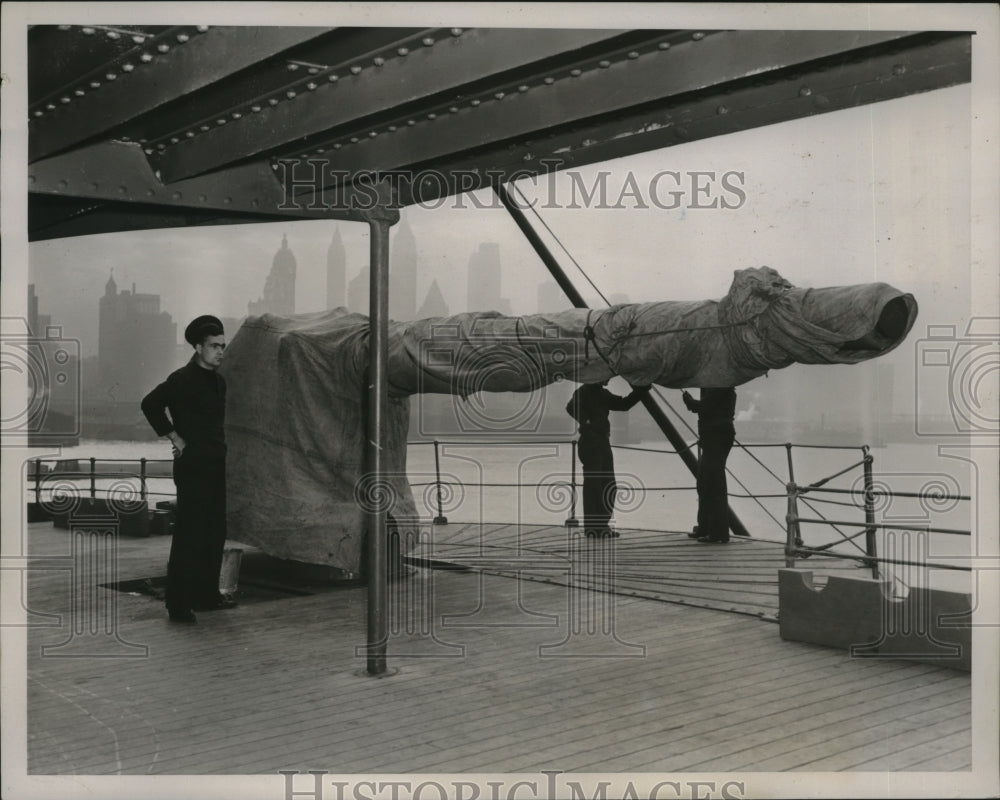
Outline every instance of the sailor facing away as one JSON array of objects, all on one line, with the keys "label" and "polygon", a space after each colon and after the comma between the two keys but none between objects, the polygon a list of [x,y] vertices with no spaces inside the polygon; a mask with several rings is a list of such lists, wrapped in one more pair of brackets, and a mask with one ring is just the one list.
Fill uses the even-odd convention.
[{"label": "sailor facing away", "polygon": [[734,418],[735,414],[736,392],[732,387],[720,388],[703,388],[700,393],[700,400],[695,400],[686,390],[682,395],[683,401],[689,410],[698,414],[698,431],[701,450],[697,480],[698,504],[697,525],[690,536],[703,543],[728,543],[730,534],[728,520],[728,492],[726,474],[726,463],[735,439]]},{"label": "sailor facing away", "polygon": [[650,387],[635,387],[626,398],[616,395],[606,389],[606,380],[600,383],[584,384],[576,390],[566,406],[567,412],[579,423],[579,456],[583,470],[583,497],[584,527],[587,536],[619,536],[609,526],[614,509],[617,493],[613,455],[610,443],[610,411],[627,411],[639,402]]}]

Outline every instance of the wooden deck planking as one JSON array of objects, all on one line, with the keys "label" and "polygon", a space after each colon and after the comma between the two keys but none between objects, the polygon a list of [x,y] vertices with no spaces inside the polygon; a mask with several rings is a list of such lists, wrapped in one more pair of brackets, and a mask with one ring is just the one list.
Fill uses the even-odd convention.
[{"label": "wooden deck planking", "polygon": [[[785,564],[782,544],[733,537],[728,546],[706,545],[690,539],[685,533],[626,530],[610,546],[607,540],[586,539],[579,528],[569,529],[559,526],[526,526],[463,524],[433,526],[431,541],[418,547],[411,557],[451,563],[529,580],[602,589],[628,595],[774,618],[778,609],[777,569]],[[856,574],[862,572],[854,562],[816,557],[799,563],[813,570],[820,580],[831,573]],[[608,546],[614,547],[614,573],[604,570],[595,581],[591,567],[595,558],[605,558]]]},{"label": "wooden deck planking", "polygon": [[[517,621],[513,603],[519,598],[530,612],[559,615],[560,627],[448,627],[437,630],[440,638],[466,646],[465,656],[452,659],[393,659],[405,636],[390,643],[390,662],[401,667],[400,674],[380,681],[357,675],[364,662],[354,657],[353,646],[364,642],[364,590],[357,588],[246,605],[232,611],[203,614],[192,629],[167,625],[161,604],[148,598],[120,597],[121,636],[150,647],[150,658],[110,660],[38,658],[38,644],[61,642],[66,631],[34,627],[29,633],[29,767],[32,773],[264,773],[284,769],[321,768],[340,772],[465,771],[547,768],[619,771],[640,760],[659,765],[661,748],[685,747],[689,764],[705,761],[706,747],[730,741],[729,752],[712,753],[713,769],[724,769],[786,735],[792,725],[806,731],[817,712],[788,693],[788,685],[821,686],[831,714],[842,706],[847,689],[859,683],[867,688],[848,705],[869,706],[869,725],[891,711],[900,685],[913,687],[917,703],[935,682],[956,681],[949,702],[959,711],[943,723],[940,740],[951,749],[934,755],[957,770],[967,766],[969,748],[958,747],[945,725],[958,723],[968,710],[968,675],[940,668],[896,662],[857,661],[833,650],[780,641],[775,626],[735,615],[536,582],[521,583],[475,572],[434,572],[435,614],[465,615],[478,625]],[[647,646],[646,658],[538,658],[537,646],[558,642],[565,634],[568,604],[582,603],[601,613],[613,606],[618,639]],[[155,539],[120,542],[120,579],[161,574],[169,542]],[[66,574],[39,573],[28,580],[32,609],[53,614],[67,606]],[[904,729],[891,734],[901,764],[921,757],[923,743]],[[65,551],[66,532],[38,530],[33,542],[44,552]],[[577,643],[583,653],[608,644],[599,635]],[[517,531],[505,524],[484,529],[516,542]],[[748,725],[777,714],[780,721],[747,735]],[[489,605],[475,616],[480,590]],[[707,546],[684,542],[679,547],[703,552]],[[854,743],[846,733],[839,754]]]}]

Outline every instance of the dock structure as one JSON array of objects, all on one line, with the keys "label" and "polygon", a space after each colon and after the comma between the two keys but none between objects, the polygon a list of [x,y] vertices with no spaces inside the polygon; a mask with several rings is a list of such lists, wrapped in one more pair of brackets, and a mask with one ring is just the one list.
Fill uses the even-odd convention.
[{"label": "dock structure", "polygon": [[[624,531],[621,539],[590,543],[591,581],[614,578],[618,594],[551,581],[568,540],[564,528],[446,525],[423,557],[441,562],[390,581],[388,654],[399,673],[377,681],[365,675],[366,589],[359,584],[260,580],[253,563],[265,557],[248,547],[244,560],[243,601],[237,609],[200,614],[197,626],[170,625],[159,600],[139,592],[116,591],[103,584],[133,585],[164,574],[169,537],[119,538],[113,576],[95,558],[73,584],[61,565],[78,534],[40,522],[28,525],[27,771],[29,775],[276,774],[282,770],[325,770],[333,774],[576,772],[962,771],[971,768],[971,675],[944,667],[884,658],[853,658],[843,651],[783,640],[769,616],[777,588],[751,579],[764,569],[774,576],[784,560],[781,546],[746,540],[719,547],[697,544],[681,533]],[[113,609],[95,628],[91,611]],[[615,576],[606,570],[613,549]],[[479,552],[480,533],[491,547]]]}]

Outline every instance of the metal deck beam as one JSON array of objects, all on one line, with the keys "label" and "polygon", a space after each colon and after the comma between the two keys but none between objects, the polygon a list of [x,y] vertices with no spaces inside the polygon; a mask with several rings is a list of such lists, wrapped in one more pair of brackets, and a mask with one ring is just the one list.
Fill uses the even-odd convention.
[{"label": "metal deck beam", "polygon": [[327,28],[270,27],[232,27],[210,28],[190,26],[169,29],[135,47],[89,75],[80,76],[79,82],[51,109],[33,107],[29,126],[29,158],[33,162],[92,139],[157,108],[295,46],[327,32]]}]

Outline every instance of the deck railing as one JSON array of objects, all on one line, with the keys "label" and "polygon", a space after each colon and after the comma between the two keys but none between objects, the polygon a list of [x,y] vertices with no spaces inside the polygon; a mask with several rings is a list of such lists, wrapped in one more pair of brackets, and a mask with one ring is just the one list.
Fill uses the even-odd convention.
[{"label": "deck railing", "polygon": [[[880,577],[882,564],[970,571],[970,566],[922,562],[878,555],[877,531],[910,530],[947,535],[970,536],[969,530],[929,525],[898,524],[876,521],[876,498],[883,497],[927,498],[926,494],[875,487],[872,454],[869,447],[802,443],[736,443],[735,447],[743,451],[783,489],[774,493],[751,493],[742,480],[727,468],[728,475],[744,491],[728,493],[730,498],[752,499],[774,522],[784,535],[786,566],[793,567],[798,560],[816,556],[855,560],[870,568],[874,577]],[[136,495],[144,504],[152,497],[173,498],[174,491],[150,491],[151,480],[170,480],[169,459],[76,458],[74,459],[40,458],[29,460],[28,479],[34,483],[30,490],[36,504],[43,506],[71,492],[88,494],[91,499],[125,493]],[[443,487],[455,482],[442,478],[440,454],[441,445],[488,447],[533,444],[570,446],[569,481],[548,481],[535,483],[461,482],[463,487],[494,488],[548,487],[565,489],[567,500],[565,525],[571,527],[580,525],[576,512],[580,485],[577,475],[577,439],[501,439],[420,440],[407,442],[407,446],[428,446],[434,449],[434,481],[410,483],[414,487],[434,487],[436,509],[433,524],[447,524],[442,497]],[[803,485],[796,482],[794,449],[821,449],[859,452],[861,459],[819,480]],[[803,524],[828,526],[841,537],[823,545],[806,546],[801,535]],[[780,447],[786,449],[787,479],[781,477],[755,454],[755,450]],[[818,502],[862,512],[863,519],[829,519],[817,506]],[[860,499],[857,490],[830,487],[829,482],[860,469],[863,488]],[[697,491],[694,485],[641,486],[629,487],[636,492],[667,491]],[[760,501],[784,497],[786,505],[785,520],[780,520]],[[676,455],[679,451],[617,444],[616,450]],[[934,495],[935,500],[970,501],[970,496],[939,492]],[[136,485],[117,483],[102,487],[98,482],[136,480]],[[823,494],[848,496],[847,501],[817,497]],[[853,552],[836,551],[838,545],[851,545]],[[698,440],[690,442],[685,449],[698,448]],[[812,516],[802,516],[801,506],[812,512]],[[860,528],[851,534],[841,528]],[[863,535],[864,546],[857,544]]]}]

